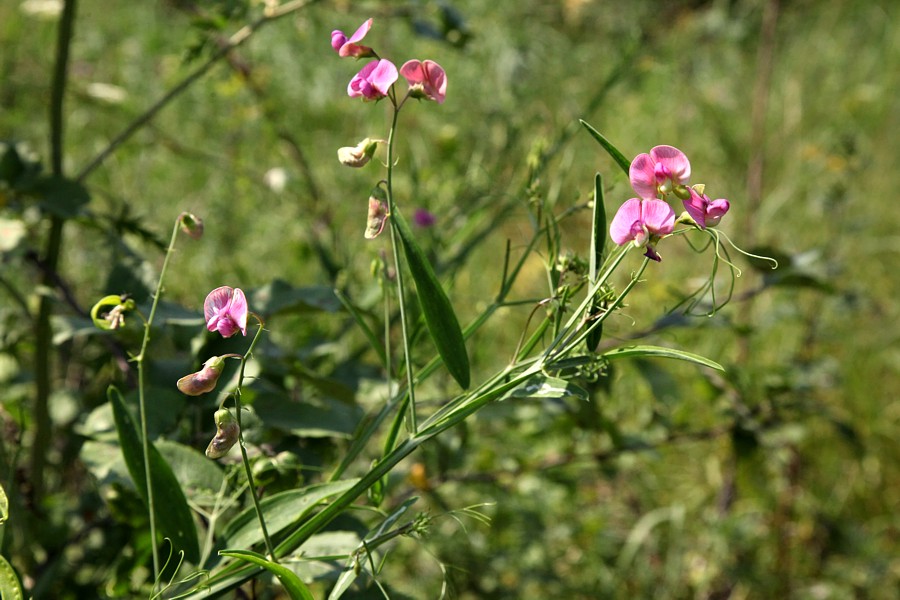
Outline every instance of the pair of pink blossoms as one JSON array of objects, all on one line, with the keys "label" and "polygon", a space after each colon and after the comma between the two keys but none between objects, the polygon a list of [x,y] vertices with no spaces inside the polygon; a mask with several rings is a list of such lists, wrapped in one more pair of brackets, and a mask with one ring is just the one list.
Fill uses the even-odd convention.
[{"label": "pair of pink blossoms", "polygon": [[675,212],[665,200],[670,193],[681,199],[687,213],[700,229],[717,225],[731,205],[727,199],[710,200],[699,185],[696,189],[687,185],[691,174],[690,162],[684,153],[672,146],[662,145],[653,148],[650,152],[638,155],[630,165],[629,178],[633,188],[639,197],[629,199],[619,208],[610,225],[610,235],[614,242],[620,246],[632,242],[638,247],[646,247],[645,256],[658,262],[662,260],[655,250],[655,243],[664,236],[673,233],[676,217]]},{"label": "pair of pink blossoms", "polygon": [[391,61],[379,58],[372,48],[358,44],[365,36],[372,26],[373,18],[364,22],[349,38],[341,30],[334,30],[331,35],[331,45],[340,57],[353,57],[358,58],[373,57],[377,58],[363,67],[350,81],[347,89],[349,97],[361,97],[366,100],[377,100],[387,96],[391,87],[401,74],[409,83],[409,93],[412,97],[425,98],[441,104],[445,101],[447,81],[446,74],[442,67],[433,61],[410,60],[403,64],[399,70]]}]

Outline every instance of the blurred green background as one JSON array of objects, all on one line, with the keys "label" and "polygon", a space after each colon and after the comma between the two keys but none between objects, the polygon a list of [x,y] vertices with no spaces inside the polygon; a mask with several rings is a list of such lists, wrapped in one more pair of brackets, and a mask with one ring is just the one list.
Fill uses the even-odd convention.
[{"label": "blurred green background", "polygon": [[[626,177],[577,122],[585,119],[630,157],[661,143],[677,146],[691,158],[695,181],[733,205],[720,228],[741,247],[779,256],[782,268],[769,274],[731,253],[742,270],[732,303],[712,317],[662,317],[709,273],[710,254],[694,254],[681,240],[665,241],[622,316],[608,321],[607,339],[622,340],[645,333],[648,341],[698,352],[727,366],[722,378],[689,366],[645,361],[618,365],[592,389],[592,403],[506,402],[491,406],[470,423],[416,455],[412,484],[398,476],[393,492],[400,498],[417,486],[425,507],[437,512],[483,503],[490,525],[444,519],[423,542],[402,541],[387,559],[382,577],[399,596],[438,598],[445,577],[452,598],[900,598],[900,362],[897,257],[896,161],[900,158],[900,28],[896,3],[828,0],[634,1],[570,0],[420,2],[322,2],[261,29],[116,150],[86,181],[92,197],[85,213],[66,227],[60,269],[76,302],[86,308],[102,296],[153,282],[172,221],[184,209],[200,215],[207,226],[203,242],[178,247],[165,297],[197,311],[207,290],[225,284],[255,289],[277,278],[298,285],[335,285],[365,296],[374,286],[370,266],[387,243],[364,241],[366,199],[379,174],[342,168],[334,152],[365,137],[386,137],[390,114],[385,104],[364,104],[346,97],[346,84],[361,64],[337,58],[328,42],[332,28],[351,32],[370,15],[376,21],[366,40],[398,65],[410,58],[435,59],[448,71],[447,103],[409,105],[401,115],[396,186],[403,211],[425,208],[437,215],[436,227],[419,232],[442,271],[463,324],[495,296],[507,238],[515,249],[530,233],[535,198],[555,213],[576,212],[562,223],[564,249],[587,256],[594,172],[603,173],[608,214],[631,195]],[[73,175],[259,9],[241,2],[117,2],[80,0],[65,105],[65,171]],[[22,142],[47,161],[49,92],[58,19],[40,12],[41,2],[13,0],[0,5],[0,139]],[[29,343],[8,290],[27,288],[35,273],[19,250],[42,241],[46,229],[32,211],[15,212],[3,202],[0,217],[26,222],[27,238],[3,257],[0,413],[8,428],[31,394]],[[469,344],[475,378],[498,369],[512,352],[533,303],[505,312]],[[337,316],[273,323],[273,337],[287,346],[336,329]],[[75,366],[59,369],[56,386],[89,408],[82,396],[101,387]],[[50,475],[49,487],[82,495],[94,485],[75,462],[60,461],[69,474]],[[544,264],[533,262],[515,291],[522,300],[549,296]],[[76,338],[59,347],[65,358],[103,353]],[[60,430],[70,433],[81,417],[56,415]],[[5,437],[8,474],[17,437]]]}]

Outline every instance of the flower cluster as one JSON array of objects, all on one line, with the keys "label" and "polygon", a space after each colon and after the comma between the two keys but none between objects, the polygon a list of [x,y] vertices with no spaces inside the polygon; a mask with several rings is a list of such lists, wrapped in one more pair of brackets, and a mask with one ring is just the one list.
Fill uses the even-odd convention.
[{"label": "flower cluster", "polygon": [[673,232],[676,219],[675,213],[667,201],[669,195],[673,195],[682,201],[689,220],[701,229],[717,225],[730,207],[728,200],[724,199],[711,200],[704,192],[705,188],[701,183],[692,187],[688,185],[691,174],[691,166],[686,154],[671,146],[661,145],[637,156],[630,164],[629,179],[638,197],[629,199],[619,208],[610,225],[610,236],[616,244],[621,245],[631,242],[638,247],[646,248],[645,256],[657,261],[662,260],[655,249],[656,242]]},{"label": "flower cluster", "polygon": [[357,44],[365,37],[372,25],[373,19],[369,18],[349,38],[340,30],[334,30],[331,35],[331,47],[342,57],[352,57],[357,58],[372,57],[376,58],[364,66],[350,81],[347,89],[349,97],[361,97],[365,100],[378,100],[388,96],[392,87],[401,74],[409,84],[408,97],[431,99],[439,104],[445,101],[447,81],[443,67],[432,61],[409,60],[399,70],[391,61],[380,58],[372,48]]}]

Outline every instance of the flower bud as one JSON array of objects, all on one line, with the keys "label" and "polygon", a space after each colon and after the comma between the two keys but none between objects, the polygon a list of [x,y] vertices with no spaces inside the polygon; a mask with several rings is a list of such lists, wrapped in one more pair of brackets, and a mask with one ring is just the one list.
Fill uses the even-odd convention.
[{"label": "flower bud", "polygon": [[379,142],[379,140],[373,140],[366,138],[354,147],[340,147],[337,152],[339,161],[346,166],[357,168],[362,167],[368,163],[373,156]]},{"label": "flower bud", "polygon": [[234,416],[226,409],[220,409],[214,414],[214,418],[217,429],[216,434],[209,444],[205,452],[207,457],[213,459],[218,459],[225,455],[234,445],[239,440],[240,429]]},{"label": "flower bud", "polygon": [[195,240],[198,240],[202,237],[204,230],[203,220],[190,213],[184,212],[180,215],[179,219],[181,230]]},{"label": "flower bud", "polygon": [[367,239],[374,239],[382,232],[385,224],[389,216],[388,207],[384,193],[380,188],[375,188],[370,197],[368,203],[368,213],[367,224],[364,236]]},{"label": "flower bud", "polygon": [[190,396],[197,396],[214,390],[224,367],[225,357],[216,356],[207,360],[200,371],[185,376],[179,379],[176,385],[179,390],[183,393]]}]

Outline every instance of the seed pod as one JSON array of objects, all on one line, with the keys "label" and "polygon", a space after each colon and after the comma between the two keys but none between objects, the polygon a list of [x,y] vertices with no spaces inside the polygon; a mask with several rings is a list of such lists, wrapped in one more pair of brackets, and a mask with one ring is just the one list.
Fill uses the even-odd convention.
[{"label": "seed pod", "polygon": [[225,455],[239,439],[240,429],[236,420],[232,414],[226,409],[221,409],[215,412],[214,417],[217,429],[217,433],[208,446],[205,453],[208,458],[217,459]]}]

